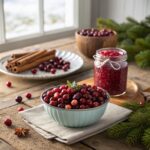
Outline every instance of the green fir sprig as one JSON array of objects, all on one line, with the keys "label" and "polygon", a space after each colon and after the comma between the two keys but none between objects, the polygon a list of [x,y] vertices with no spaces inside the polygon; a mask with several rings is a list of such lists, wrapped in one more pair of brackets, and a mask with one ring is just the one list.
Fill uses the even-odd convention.
[{"label": "green fir sprig", "polygon": [[127,103],[123,106],[130,109],[134,111],[132,113],[127,120],[123,122],[113,126],[113,127],[107,130],[108,136],[115,139],[119,139],[121,138],[125,140],[126,142],[127,143],[131,145],[139,144],[143,144],[147,149],[150,149],[150,103],[141,104],[133,103]]}]

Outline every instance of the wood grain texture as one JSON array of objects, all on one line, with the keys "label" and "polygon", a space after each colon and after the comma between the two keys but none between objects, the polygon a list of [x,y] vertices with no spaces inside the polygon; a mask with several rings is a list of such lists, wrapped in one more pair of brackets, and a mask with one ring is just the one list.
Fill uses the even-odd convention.
[{"label": "wood grain texture", "polygon": [[83,141],[82,142],[82,143],[87,144],[92,147],[96,150],[145,150],[140,146],[139,145],[133,146],[127,145],[126,143],[120,140],[116,140],[108,138],[106,133],[104,132],[100,134],[98,134],[87,139]]},{"label": "wood grain texture", "polygon": [[5,141],[2,139],[0,139],[0,150],[14,150],[14,148]]},{"label": "wood grain texture", "polygon": [[[6,143],[7,142],[15,148],[15,149],[20,150],[78,150],[80,149],[85,150],[89,150],[91,149],[81,143],[77,143],[70,146],[66,145],[56,141],[51,140],[47,140],[37,133],[30,127],[26,124],[18,113],[17,110],[18,107],[21,106],[25,108],[26,109],[30,108],[22,104],[19,104],[10,108],[4,109],[0,111],[0,118],[3,118],[7,115],[8,117],[9,115],[13,122],[13,126],[10,128],[7,127],[3,125],[2,120],[3,119],[0,119],[0,138],[5,139]],[[30,129],[30,133],[28,137],[26,138],[18,138],[14,133],[15,126],[16,127],[21,127]],[[2,150],[6,150],[8,149],[4,149]]]}]

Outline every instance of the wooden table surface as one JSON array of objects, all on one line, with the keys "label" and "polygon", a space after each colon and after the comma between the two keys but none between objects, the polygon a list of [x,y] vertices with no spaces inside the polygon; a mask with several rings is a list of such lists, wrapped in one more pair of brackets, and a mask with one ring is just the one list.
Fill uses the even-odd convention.
[{"label": "wooden table surface", "polygon": [[[79,71],[72,75],[66,77],[62,79],[61,78],[54,80],[48,80],[40,81],[42,80],[37,81],[21,79],[14,78],[0,73],[0,150],[11,150],[13,149],[22,150],[78,150],[82,149],[83,150],[92,150],[96,149],[101,150],[139,150],[143,148],[140,146],[136,146],[132,147],[126,144],[120,140],[115,140],[109,139],[105,133],[98,134],[75,144],[71,145],[66,145],[56,141],[52,140],[47,140],[37,133],[23,121],[19,114],[18,115],[17,108],[22,105],[25,109],[30,108],[39,104],[40,104],[39,95],[44,89],[49,87],[55,85],[61,84],[66,82],[66,80],[76,81],[80,81],[93,76],[93,60],[89,59],[85,57],[80,53],[76,47],[74,38],[70,37],[71,38],[67,38],[45,43],[32,46],[34,48],[57,48],[63,50],[73,51],[83,57],[84,61],[84,66]],[[150,82],[150,70],[143,70],[139,68],[134,64],[129,64],[129,72],[128,77],[138,83],[142,92],[144,92],[146,98],[149,98]],[[30,136],[26,138],[21,139],[14,135],[14,127],[21,127],[30,128]],[[27,100],[24,98],[24,103],[20,104],[16,104],[14,100],[16,96],[21,95],[24,97],[24,94],[28,92],[31,92],[33,96],[33,100]],[[11,128],[7,128],[3,123],[3,119],[5,116],[9,116],[12,118],[14,126]],[[13,88],[8,88],[4,85],[7,81],[11,81],[13,85]],[[6,55],[13,52],[0,53],[0,57]],[[31,47],[22,49],[22,51],[26,51],[31,48]],[[18,51],[17,49],[13,51]]]}]

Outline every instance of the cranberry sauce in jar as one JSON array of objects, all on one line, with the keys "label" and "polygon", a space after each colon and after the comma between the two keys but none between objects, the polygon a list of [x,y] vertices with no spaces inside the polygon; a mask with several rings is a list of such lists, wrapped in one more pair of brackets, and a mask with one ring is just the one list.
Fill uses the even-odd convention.
[{"label": "cranberry sauce in jar", "polygon": [[99,50],[98,49],[95,56],[94,57],[95,61],[94,62],[94,84],[99,87],[101,87],[108,91],[110,95],[114,96],[118,96],[124,94],[126,91],[127,78],[128,64],[126,60],[127,58],[127,54],[125,50],[118,48],[103,48]]}]

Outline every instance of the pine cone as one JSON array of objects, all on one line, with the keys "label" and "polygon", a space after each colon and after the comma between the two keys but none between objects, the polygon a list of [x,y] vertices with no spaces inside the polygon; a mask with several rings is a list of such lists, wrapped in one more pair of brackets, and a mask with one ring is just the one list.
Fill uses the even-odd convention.
[{"label": "pine cone", "polygon": [[23,128],[16,128],[15,131],[15,135],[17,135],[19,137],[26,137],[29,133],[29,129]]}]

